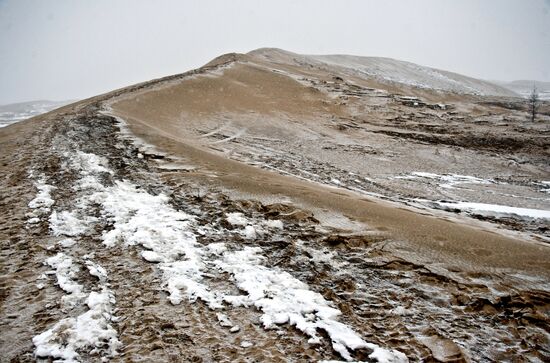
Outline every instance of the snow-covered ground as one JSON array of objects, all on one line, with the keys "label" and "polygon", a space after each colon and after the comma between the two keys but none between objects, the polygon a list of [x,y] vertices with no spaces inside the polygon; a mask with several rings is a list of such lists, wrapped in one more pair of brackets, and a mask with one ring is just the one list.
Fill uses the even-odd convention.
[{"label": "snow-covered ground", "polygon": [[[62,309],[67,313],[67,317],[57,322],[50,328],[33,338],[33,342],[36,348],[35,352],[36,358],[51,358],[56,361],[71,362],[80,362],[78,350],[86,350],[93,354],[101,352],[107,356],[115,356],[121,344],[118,339],[116,330],[112,327],[113,313],[115,298],[108,285],[108,278],[106,270],[86,256],[83,257],[83,265],[87,267],[89,274],[97,279],[96,291],[90,291],[86,292],[84,286],[76,281],[80,268],[75,262],[75,258],[64,252],[60,252],[55,255],[46,259],[43,263],[53,269],[40,277],[37,287],[42,290],[45,286],[44,281],[48,280],[48,275],[55,275],[55,282],[65,293],[60,302]],[[28,213],[29,223],[38,223],[41,216],[47,215],[55,203],[50,194],[54,187],[45,183],[43,175],[35,183],[38,190],[36,197],[28,204],[32,211]],[[77,242],[73,240],[62,239],[59,244],[62,248],[69,249]],[[83,313],[75,316],[70,313],[84,304],[89,309]],[[82,231],[82,227],[75,230],[68,230],[67,235],[78,236]],[[55,230],[56,226],[52,225],[53,232],[60,232]],[[53,211],[52,216],[57,212]]]},{"label": "snow-covered ground", "polygon": [[100,354],[106,357],[112,357],[117,355],[117,349],[121,346],[117,332],[110,323],[114,320],[113,311],[116,300],[107,283],[108,279],[105,269],[97,264],[89,260],[85,261],[90,275],[97,278],[97,291],[91,291],[87,294],[83,292],[83,286],[77,283],[73,279],[78,271],[78,267],[73,264],[73,259],[62,253],[58,254],[46,260],[46,264],[55,269],[57,284],[68,294],[63,297],[62,303],[71,302],[70,310],[83,302],[88,310],[78,316],[69,316],[55,323],[52,327],[33,338],[33,342],[36,348],[35,355],[39,358],[51,358],[59,362],[76,362],[81,361],[78,351],[85,351],[90,354]]},{"label": "snow-covered ground", "polygon": [[[321,295],[311,290],[308,286],[285,271],[265,266],[261,247],[237,248],[220,243],[204,245],[197,243],[196,236],[210,233],[209,228],[199,228],[194,225],[194,217],[169,205],[168,197],[162,194],[153,195],[127,181],[116,181],[112,186],[104,186],[100,181],[101,175],[114,173],[107,168],[107,159],[79,151],[75,153],[65,153],[66,165],[81,175],[73,187],[80,195],[71,210],[54,210],[50,215],[49,224],[52,234],[60,238],[59,245],[70,247],[92,227],[97,217],[91,214],[91,206],[101,206],[101,217],[111,221],[112,229],[103,232],[101,238],[106,249],[121,244],[125,246],[142,246],[141,256],[144,260],[155,264],[163,276],[162,286],[169,294],[171,303],[177,305],[185,298],[190,301],[200,300],[214,310],[221,310],[228,305],[257,309],[263,313],[261,320],[264,328],[269,329],[288,324],[303,332],[309,339],[309,344],[320,344],[323,338],[318,331],[326,331],[334,349],[344,360],[351,361],[350,350],[365,348],[372,350],[370,357],[380,362],[407,362],[405,354],[368,343],[351,328],[337,319],[341,312]],[[111,324],[115,299],[107,284],[108,271],[87,258],[83,261],[91,274],[99,279],[98,292],[93,291],[86,293],[83,286],[76,281],[79,269],[70,255],[61,252],[44,262],[53,269],[59,287],[67,293],[62,298],[62,306],[69,310],[85,303],[89,310],[75,317],[67,317],[33,339],[36,357],[49,357],[63,361],[79,361],[78,350],[85,350],[90,354],[101,353],[105,358],[116,355],[120,342]],[[228,213],[227,222],[242,229],[243,238],[254,239],[266,229],[282,230],[284,226],[280,220],[251,221],[239,213]],[[54,187],[46,184],[42,178],[36,181],[38,194],[28,206],[46,213],[55,203],[49,193]],[[227,273],[242,295],[209,287],[206,276],[214,273]],[[227,323],[222,314],[218,318]],[[72,243],[66,243],[69,236]],[[249,346],[244,341],[242,347]]]}]

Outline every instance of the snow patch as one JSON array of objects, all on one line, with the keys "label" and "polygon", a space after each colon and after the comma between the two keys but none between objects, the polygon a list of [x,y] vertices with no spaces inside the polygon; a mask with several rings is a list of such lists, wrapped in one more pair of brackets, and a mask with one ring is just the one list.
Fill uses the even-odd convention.
[{"label": "snow patch", "polygon": [[456,209],[488,215],[497,216],[513,216],[526,217],[536,219],[550,219],[550,211],[544,210],[533,209],[512,207],[499,205],[479,203],[463,202],[435,202],[446,209]]},{"label": "snow patch", "polygon": [[320,294],[310,290],[307,285],[295,278],[287,272],[262,266],[266,257],[260,256],[261,248],[255,247],[246,247],[242,250],[227,253],[214,263],[223,271],[230,273],[238,288],[248,294],[242,297],[235,297],[227,296],[223,299],[236,305],[254,306],[263,312],[261,319],[264,328],[269,329],[281,324],[291,324],[310,337],[309,342],[313,344],[319,344],[321,340],[317,330],[324,330],[331,339],[333,347],[344,359],[351,360],[349,349],[369,348],[373,350],[371,358],[382,357],[382,353],[401,359],[395,361],[406,361],[406,357],[402,353],[394,351],[388,351],[373,344],[367,343],[348,326],[335,320],[342,313],[337,309],[332,307]]},{"label": "snow patch", "polygon": [[55,211],[50,215],[49,224],[50,228],[54,236],[67,236],[71,237],[78,236],[83,234],[87,231],[87,227],[88,223],[80,219],[77,215],[77,211],[63,211],[59,212]]},{"label": "snow patch", "polygon": [[264,222],[265,224],[268,228],[277,229],[284,229],[284,226],[282,221],[280,220],[268,220]]},{"label": "snow patch", "polygon": [[[79,362],[79,357],[78,351],[87,348],[90,355],[102,353],[102,355],[115,356],[121,344],[117,337],[117,333],[110,323],[113,319],[113,307],[116,301],[114,295],[107,287],[107,271],[97,263],[87,260],[86,265],[91,275],[99,279],[101,292],[92,291],[86,298],[87,311],[79,316],[62,319],[49,329],[33,338],[33,342],[35,346],[35,355],[40,358],[52,358],[56,361],[65,362]],[[85,295],[82,291],[82,286],[73,281],[74,275],[78,270],[73,263],[72,258],[62,253],[47,259],[46,263],[55,268],[59,286],[71,296],[78,294],[82,299]]]},{"label": "snow patch", "polygon": [[247,239],[256,239],[257,235],[256,229],[254,227],[249,225],[250,226],[246,226],[243,232],[244,237]]},{"label": "snow patch", "polygon": [[38,190],[38,192],[35,198],[29,202],[28,206],[33,209],[42,208],[49,210],[54,203],[54,201],[51,197],[51,191],[57,188],[53,186],[46,184],[43,178],[41,178],[34,184]]},{"label": "snow patch", "polygon": [[248,219],[241,213],[236,212],[234,213],[229,213],[225,216],[227,220],[230,224],[240,226],[244,226],[248,224]]},{"label": "snow patch", "polygon": [[[325,331],[331,339],[333,348],[346,360],[351,360],[350,350],[365,348],[373,350],[371,358],[378,359],[385,354],[399,361],[407,361],[402,353],[383,349],[373,344],[367,343],[348,326],[335,320],[341,313],[319,294],[310,290],[308,286],[285,271],[264,266],[265,258],[261,254],[262,249],[249,247],[239,251],[229,251],[226,245],[220,243],[204,246],[197,242],[194,232],[194,217],[173,208],[164,194],[152,195],[128,181],[115,181],[112,186],[105,187],[92,179],[99,173],[107,172],[102,165],[105,161],[85,155],[86,162],[78,165],[89,189],[87,195],[81,198],[79,206],[100,205],[102,217],[111,222],[111,230],[103,232],[102,239],[106,246],[122,245],[144,247],[141,255],[145,260],[156,263],[162,273],[163,287],[168,293],[171,304],[178,304],[185,298],[192,302],[201,299],[210,309],[221,309],[229,305],[254,307],[263,313],[261,320],[265,329],[274,328],[278,325],[287,324],[294,326],[308,336],[310,344],[319,344],[322,338],[318,333],[319,329]],[[232,295],[227,292],[210,289],[205,278],[215,271],[229,273],[231,279],[245,295]],[[249,238],[255,238],[261,231],[261,225],[269,225],[264,221],[254,224],[241,213],[228,213],[225,218],[232,225],[245,227],[240,233]],[[90,324],[103,324],[97,329],[98,335],[104,334],[105,339],[114,336],[113,345],[117,344],[116,335],[109,330],[110,311],[103,311],[108,319]],[[69,331],[68,336],[85,345],[92,343],[93,338],[83,339],[78,332]],[[77,343],[71,343],[64,350],[54,345],[52,349],[71,356]],[[90,264],[87,269],[101,280],[103,273],[95,266]],[[218,317],[221,323],[232,325],[230,321],[220,313]],[[96,295],[89,304],[90,312],[95,310],[94,298],[101,301]],[[272,228],[282,228],[282,221],[270,223]],[[79,320],[66,322],[73,328]],[[46,343],[44,350],[51,353]],[[55,217],[64,221],[71,219]],[[85,157],[81,153],[77,158]],[[103,303],[96,306],[108,306]]]},{"label": "snow patch", "polygon": [[113,174],[113,173],[108,167],[108,160],[105,158],[94,154],[78,151],[73,153],[65,153],[65,157],[69,160],[69,167],[75,171],[79,171],[82,175],[86,175],[102,173],[106,173]]},{"label": "snow patch", "polygon": [[40,222],[40,217],[44,215],[49,213],[51,209],[55,202],[51,197],[51,193],[56,187],[46,184],[44,177],[42,175],[35,183],[36,188],[39,190],[35,198],[29,202],[28,207],[34,210],[26,215],[29,218],[28,223],[32,224]]},{"label": "snow patch", "polygon": [[420,178],[434,180],[441,182],[440,187],[443,188],[453,189],[456,186],[462,184],[492,184],[497,183],[493,180],[489,179],[484,179],[471,176],[455,174],[437,174],[425,172],[412,172],[411,174],[404,176],[398,176],[393,179],[399,179],[412,180]]},{"label": "snow patch", "polygon": [[226,327],[232,327],[233,325],[233,324],[227,316],[226,314],[221,313],[217,313],[216,315],[219,322],[221,326]]},{"label": "snow patch", "polygon": [[101,266],[87,259],[86,264],[86,265],[90,274],[90,275],[94,276],[98,278],[100,282],[105,283],[107,280],[107,273],[105,269]]},{"label": "snow patch", "polygon": [[58,243],[61,247],[65,248],[69,248],[73,246],[77,243],[77,241],[71,238],[65,238],[65,239],[58,241]]},{"label": "snow patch", "polygon": [[[202,271],[205,267],[201,260],[196,260],[178,261],[161,264],[160,267],[163,273],[165,289],[170,293],[169,299],[173,305],[179,304],[183,299],[182,289],[189,301],[193,302],[200,298],[203,301],[212,309],[219,309],[223,308],[223,294],[219,292],[212,292],[209,287],[202,283],[203,277]],[[199,251],[194,253],[200,253]]]},{"label": "snow patch", "polygon": [[162,194],[155,196],[139,189],[131,183],[123,181],[117,181],[113,187],[108,187],[93,194],[90,199],[102,206],[104,215],[113,223],[113,229],[103,234],[103,243],[109,247],[121,242],[127,245],[140,245],[147,249],[155,252],[167,260],[173,260],[181,255],[185,255],[186,248],[195,243],[195,237],[189,230],[189,221],[193,218],[185,213],[175,210],[168,205],[169,198]]},{"label": "snow patch", "polygon": [[62,297],[63,305],[72,308],[85,297],[82,285],[81,285],[74,281],[79,271],[78,266],[74,264],[72,258],[60,252],[56,255],[45,260],[45,263],[54,269],[58,286],[68,294]]},{"label": "snow patch", "polygon": [[146,261],[155,263],[162,262],[164,261],[164,257],[159,254],[153,251],[143,251],[142,250],[141,255]]},{"label": "snow patch", "polygon": [[538,184],[542,186],[542,189],[539,190],[544,193],[549,193],[550,195],[550,181],[542,181],[538,183]]},{"label": "snow patch", "polygon": [[43,358],[52,357],[55,361],[74,362],[79,362],[79,357],[78,350],[85,348],[92,349],[88,352],[93,355],[104,351],[110,356],[118,355],[116,350],[122,345],[117,337],[117,332],[109,323],[112,318],[112,307],[115,302],[114,296],[108,289],[104,288],[102,292],[91,292],[88,297],[86,303],[89,310],[75,318],[66,318],[58,322],[51,328],[33,338],[33,342],[36,348],[34,353],[38,357]]},{"label": "snow patch", "polygon": [[210,243],[205,247],[209,253],[218,255],[221,254],[227,250],[225,243]]}]

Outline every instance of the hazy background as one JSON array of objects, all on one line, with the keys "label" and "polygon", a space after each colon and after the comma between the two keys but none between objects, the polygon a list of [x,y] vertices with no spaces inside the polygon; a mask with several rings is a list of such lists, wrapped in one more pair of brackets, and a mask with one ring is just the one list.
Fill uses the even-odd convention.
[{"label": "hazy background", "polygon": [[245,52],[261,47],[276,47],[305,54],[329,54],[338,53],[390,57],[457,72],[480,78],[500,80],[533,79],[550,82],[550,0],[515,0],[337,1],[172,1],[103,0],[97,1],[56,0],[0,0],[0,104],[39,99],[57,100],[82,98],[138,82],[195,68],[225,52]]}]

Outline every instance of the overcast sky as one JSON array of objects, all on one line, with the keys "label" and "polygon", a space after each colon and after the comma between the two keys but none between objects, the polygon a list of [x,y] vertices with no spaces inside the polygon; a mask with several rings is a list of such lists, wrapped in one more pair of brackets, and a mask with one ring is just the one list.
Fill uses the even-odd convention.
[{"label": "overcast sky", "polygon": [[262,47],[276,47],[304,54],[348,54],[391,57],[481,78],[502,80],[531,79],[550,81],[550,0],[510,0],[342,1],[294,1],[290,0],[262,1],[165,1],[111,0],[88,1],[68,0],[0,0],[0,104],[39,99],[60,100],[82,98],[138,82],[199,67],[220,54],[230,52],[245,52]]}]

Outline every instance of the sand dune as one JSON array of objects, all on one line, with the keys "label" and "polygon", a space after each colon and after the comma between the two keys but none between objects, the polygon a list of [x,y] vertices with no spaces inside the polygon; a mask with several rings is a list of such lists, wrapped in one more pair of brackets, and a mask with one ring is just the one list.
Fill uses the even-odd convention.
[{"label": "sand dune", "polygon": [[[0,130],[2,182],[2,306],[0,344],[6,360],[59,359],[133,361],[243,361],[318,361],[323,360],[388,361],[546,361],[550,356],[547,339],[550,267],[549,228],[549,184],[548,104],[541,107],[542,122],[527,123],[526,102],[498,86],[455,74],[388,59],[345,56],[304,56],[276,49],[261,49],[245,54],[226,54],[195,71],[139,84],[79,102]],[[460,207],[484,205],[483,212]],[[78,328],[94,326],[92,335]]]}]

